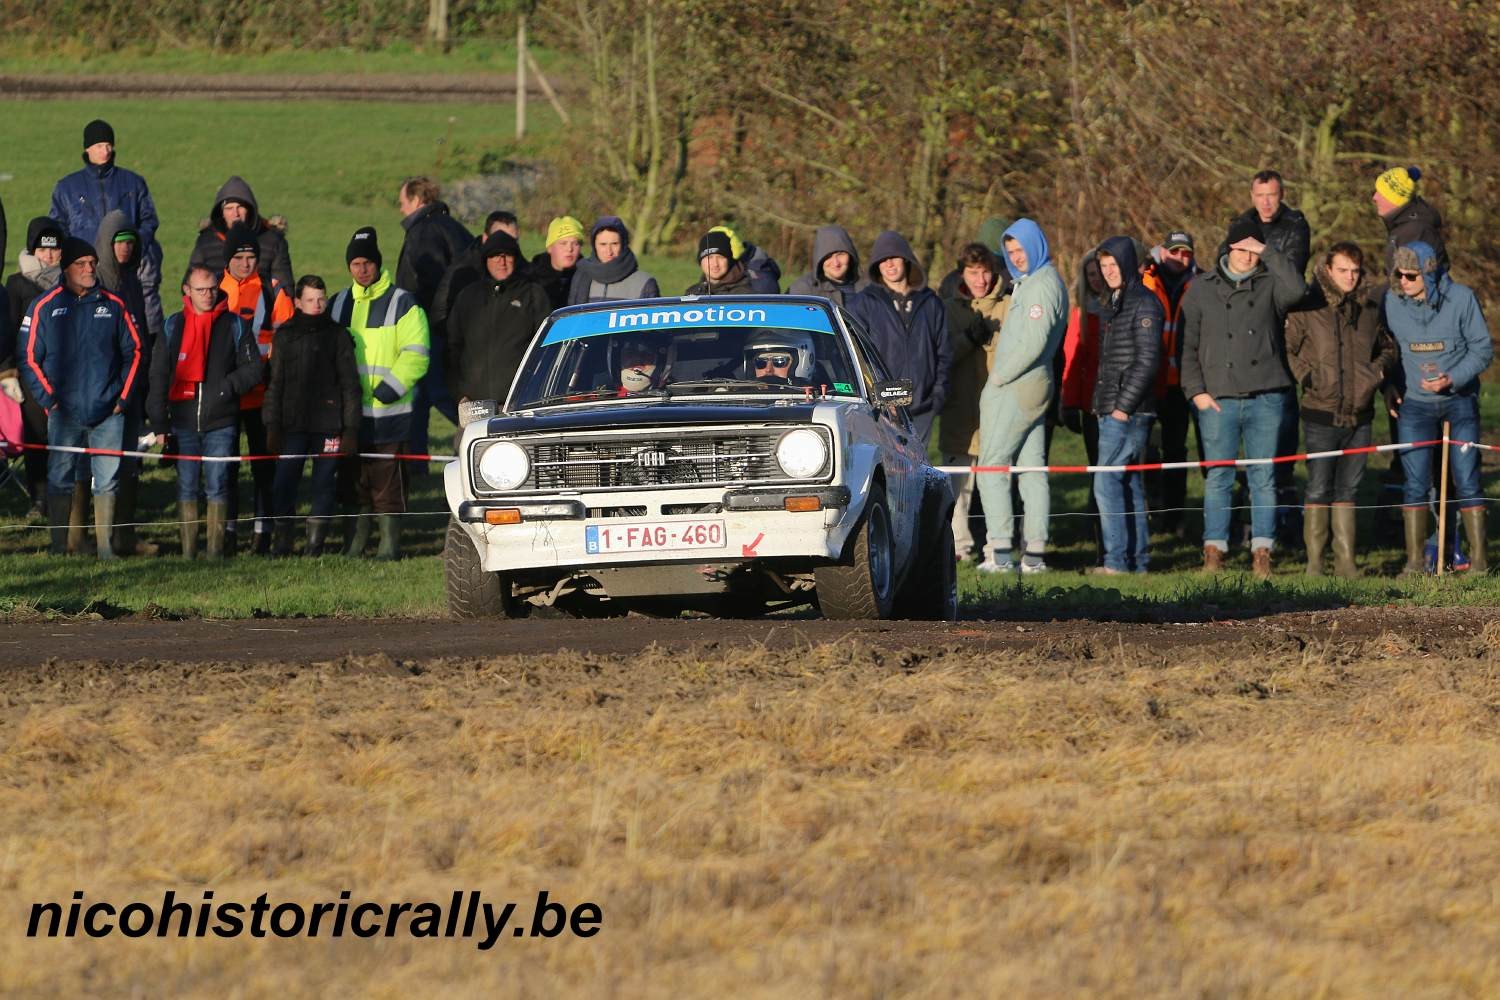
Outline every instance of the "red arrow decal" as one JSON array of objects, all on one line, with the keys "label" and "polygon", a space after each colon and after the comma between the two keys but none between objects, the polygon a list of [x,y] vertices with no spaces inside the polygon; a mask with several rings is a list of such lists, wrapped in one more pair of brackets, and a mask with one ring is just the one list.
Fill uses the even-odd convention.
[{"label": "red arrow decal", "polygon": [[764,537],[764,533],[758,533],[753,541],[747,545],[742,543],[742,556],[747,557],[754,557],[756,554],[756,549],[758,545]]}]

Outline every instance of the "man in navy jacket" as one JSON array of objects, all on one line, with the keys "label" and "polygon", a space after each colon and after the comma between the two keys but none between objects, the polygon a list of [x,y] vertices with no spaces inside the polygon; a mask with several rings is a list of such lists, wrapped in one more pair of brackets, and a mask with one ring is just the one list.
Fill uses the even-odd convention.
[{"label": "man in navy jacket", "polygon": [[[81,447],[116,451],[122,448],[126,409],[140,380],[141,336],[124,301],[98,284],[96,277],[97,256],[93,247],[83,240],[68,237],[62,246],[62,281],[30,305],[21,328],[21,376],[30,395],[48,414],[48,444],[52,447]],[[51,527],[51,553],[64,553],[72,494],[83,456],[76,452],[51,451],[48,462],[47,512]],[[95,519],[96,546],[99,559],[112,559],[111,534],[121,457],[100,454],[89,456]]]}]

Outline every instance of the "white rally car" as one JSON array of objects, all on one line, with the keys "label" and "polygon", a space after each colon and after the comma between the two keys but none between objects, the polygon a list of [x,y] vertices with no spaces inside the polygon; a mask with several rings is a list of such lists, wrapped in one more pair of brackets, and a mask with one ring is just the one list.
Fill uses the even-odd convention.
[{"label": "white rally car", "polygon": [[444,558],[449,609],[458,617],[524,616],[541,607],[574,616],[695,611],[738,617],[814,602],[826,617],[954,619],[957,609],[956,564],[950,518],[954,500],[946,476],[933,469],[905,411],[912,385],[889,378],[858,321],[824,298],[798,296],[737,296],[609,302],[560,309],[545,322],[530,346],[503,410],[482,402],[463,430],[458,460],[444,470],[451,512]]}]

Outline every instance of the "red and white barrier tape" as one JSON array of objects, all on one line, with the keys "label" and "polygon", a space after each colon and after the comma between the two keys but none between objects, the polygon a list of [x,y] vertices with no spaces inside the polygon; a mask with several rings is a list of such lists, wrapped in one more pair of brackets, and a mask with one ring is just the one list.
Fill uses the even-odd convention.
[{"label": "red and white barrier tape", "polygon": [[[1032,466],[1008,465],[938,466],[937,470],[949,474],[980,473],[1028,473],[1037,472],[1053,474],[1072,473],[1087,474],[1098,473],[1155,472],[1160,471],[1226,467],[1243,467],[1292,463],[1314,459],[1325,459],[1364,454],[1398,452],[1417,448],[1438,446],[1444,443],[1443,438],[1423,441],[1262,458],[1146,463],[1107,466],[1099,465],[1054,465]],[[1447,444],[1459,446],[1463,450],[1474,448],[1490,451],[1500,451],[1500,447],[1450,439]]]},{"label": "red and white barrier tape", "polygon": [[428,462],[446,462],[456,460],[456,456],[423,454],[352,453],[347,456],[341,453],[227,456],[207,456],[148,451],[88,448],[79,446],[59,446],[27,443],[20,446],[24,449],[44,451],[52,451],[88,455],[103,455],[119,457],[133,457],[166,460],[230,463],[269,461],[284,459],[334,459],[350,457]]}]

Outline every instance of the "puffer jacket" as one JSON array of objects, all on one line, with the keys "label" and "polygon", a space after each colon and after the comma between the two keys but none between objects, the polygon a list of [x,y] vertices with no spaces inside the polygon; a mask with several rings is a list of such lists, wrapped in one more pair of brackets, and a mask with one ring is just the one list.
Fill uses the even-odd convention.
[{"label": "puffer jacket", "polygon": [[523,275],[513,274],[502,282],[486,274],[485,278],[470,285],[460,294],[449,319],[447,335],[447,375],[450,391],[456,399],[493,399],[503,403],[522,360],[536,333],[551,311],[551,304],[544,289]]},{"label": "puffer jacket", "polygon": [[351,437],[359,432],[362,403],[353,339],[348,331],[325,313],[314,316],[299,312],[275,331],[269,362],[270,372],[261,413],[267,428],[286,432]]},{"label": "puffer jacket", "polygon": [[425,313],[431,309],[446,270],[473,242],[474,238],[462,224],[452,217],[446,202],[434,201],[415,210],[402,220],[405,235],[395,276],[395,284],[412,295]]},{"label": "puffer jacket", "polygon": [[[1278,251],[1300,278],[1305,275],[1310,253],[1310,226],[1304,214],[1284,202],[1269,222],[1260,223],[1258,211],[1252,207],[1230,221],[1229,227],[1242,220],[1256,223],[1261,227],[1264,245]],[[1221,257],[1228,253],[1227,242],[1222,242],[1217,253]]]},{"label": "puffer jacket", "polygon": [[1285,336],[1288,367],[1303,390],[1300,413],[1306,422],[1350,428],[1374,419],[1374,396],[1397,367],[1398,355],[1394,341],[1384,327],[1379,302],[1371,299],[1362,283],[1347,295],[1335,287],[1324,264],[1315,266],[1315,290],[1302,309],[1287,316]]},{"label": "puffer jacket", "polygon": [[91,243],[105,215],[115,209],[124,211],[132,226],[141,235],[143,262],[152,265],[152,274],[159,273],[162,256],[156,237],[159,222],[155,206],[146,181],[139,174],[116,165],[113,155],[104,166],[93,165],[83,153],[84,167],[58,180],[52,195],[50,217],[61,223],[66,233]]},{"label": "puffer jacket", "polygon": [[1286,313],[1304,297],[1306,286],[1280,253],[1268,245],[1253,273],[1236,281],[1227,274],[1225,257],[1213,270],[1196,276],[1182,300],[1182,391],[1189,400],[1204,391],[1213,397],[1244,398],[1263,392],[1288,388],[1294,383],[1285,363],[1284,328]]},{"label": "puffer jacket", "polygon": [[1097,253],[1115,258],[1124,283],[1110,298],[1105,308],[1100,342],[1097,380],[1092,398],[1092,411],[1103,419],[1116,410],[1131,414],[1155,412],[1156,400],[1154,389],[1160,365],[1164,314],[1160,301],[1140,280],[1134,243],[1128,237],[1112,237],[1101,244]]},{"label": "puffer jacket", "polygon": [[253,192],[248,183],[238,176],[231,176],[217,192],[208,217],[208,225],[200,231],[190,257],[189,266],[204,266],[217,273],[222,273],[226,266],[224,247],[228,229],[223,220],[223,203],[232,199],[247,206],[247,214],[243,224],[256,234],[259,250],[256,269],[266,285],[277,283],[289,290],[293,288],[294,281],[289,249],[285,236],[285,222],[278,217],[272,220],[263,218]]}]

